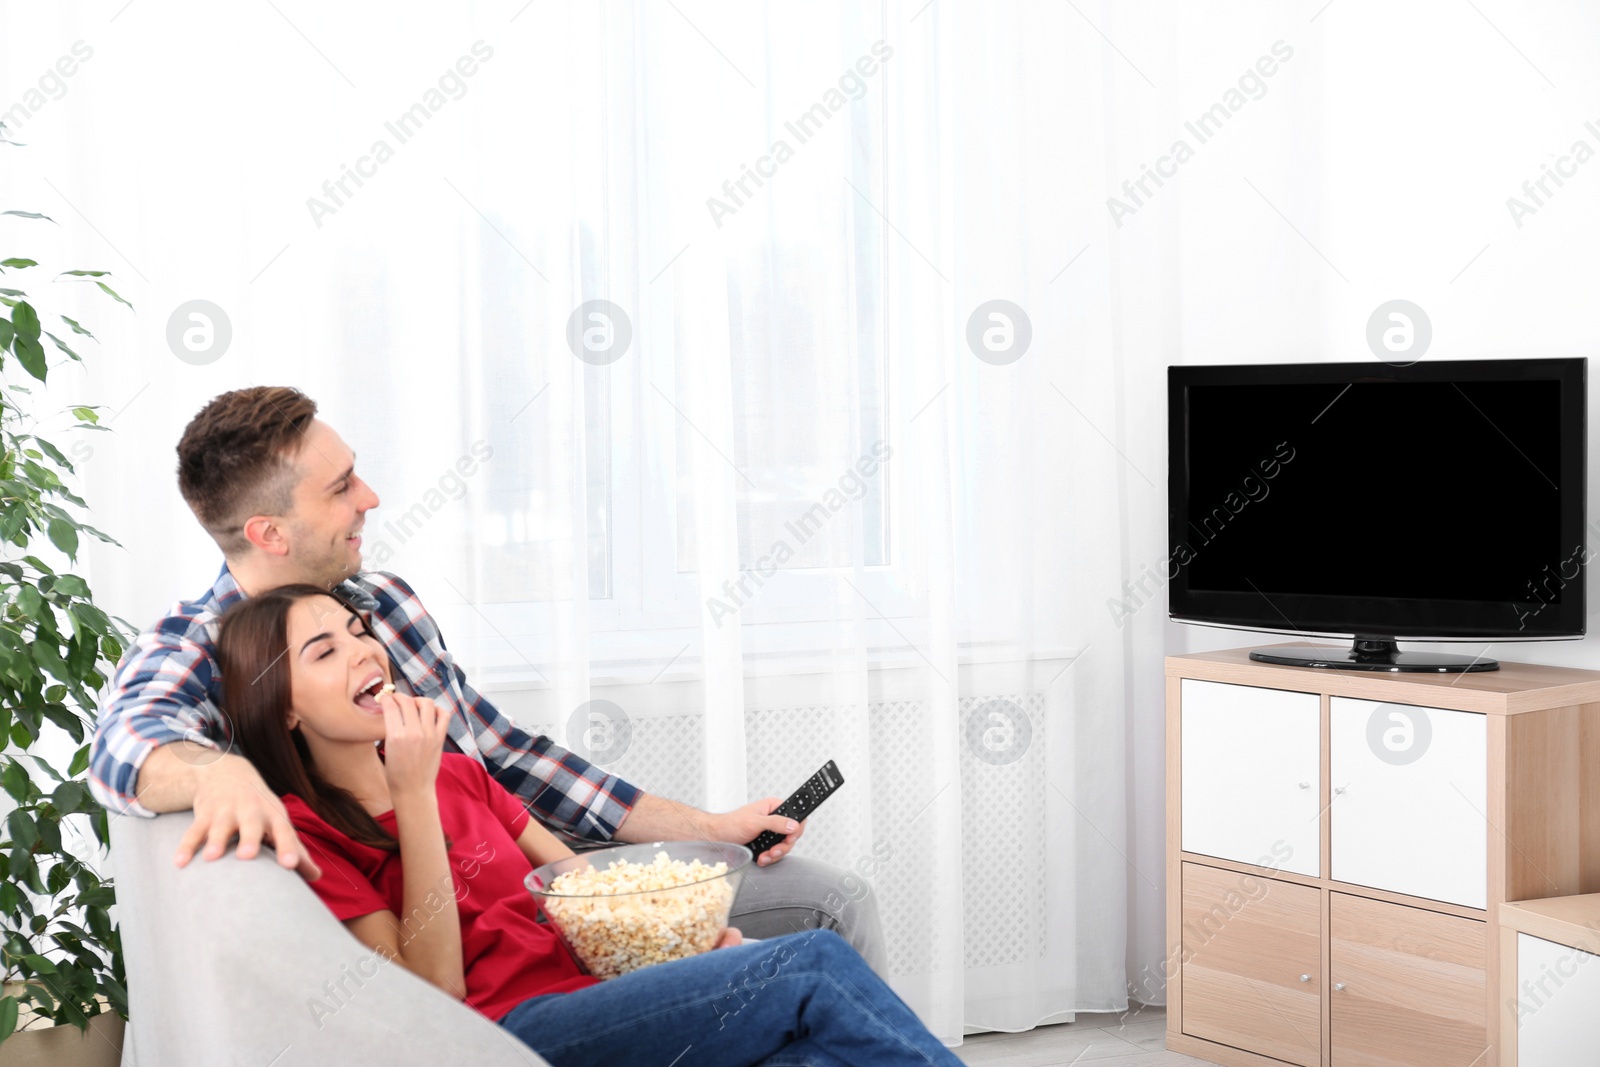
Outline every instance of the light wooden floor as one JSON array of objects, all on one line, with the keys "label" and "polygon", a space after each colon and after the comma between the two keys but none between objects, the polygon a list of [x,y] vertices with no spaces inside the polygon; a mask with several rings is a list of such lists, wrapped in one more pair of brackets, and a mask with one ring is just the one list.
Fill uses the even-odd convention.
[{"label": "light wooden floor", "polygon": [[965,1064],[1004,1067],[1059,1067],[1092,1062],[1114,1067],[1196,1067],[1210,1062],[1166,1050],[1164,1033],[1166,1024],[1164,1008],[1145,1007],[1129,1013],[1095,1014],[1079,1013],[1074,1023],[1045,1026],[1019,1034],[986,1033],[967,1037],[955,1053]]}]

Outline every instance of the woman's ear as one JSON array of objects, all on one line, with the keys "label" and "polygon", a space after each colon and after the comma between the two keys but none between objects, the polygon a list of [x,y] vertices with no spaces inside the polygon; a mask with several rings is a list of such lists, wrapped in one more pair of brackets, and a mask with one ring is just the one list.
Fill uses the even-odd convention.
[{"label": "woman's ear", "polygon": [[286,726],[291,732],[299,728],[300,723],[300,719],[298,715],[291,712],[286,720]]}]

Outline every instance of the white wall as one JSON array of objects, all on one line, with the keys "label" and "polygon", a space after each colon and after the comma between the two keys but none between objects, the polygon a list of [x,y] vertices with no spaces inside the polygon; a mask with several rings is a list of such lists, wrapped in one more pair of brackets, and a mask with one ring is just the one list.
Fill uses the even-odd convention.
[{"label": "white wall", "polygon": [[[1365,322],[1376,305],[1397,297],[1417,302],[1432,319],[1432,359],[1569,357],[1595,355],[1596,292],[1600,290],[1600,156],[1586,163],[1518,227],[1506,202],[1582,140],[1600,154],[1600,9],[1579,3],[1313,1],[1301,4],[1211,3],[1162,9],[1162,16],[1122,11],[1106,32],[1156,86],[1133,81],[1118,133],[1119,173],[1108,179],[1108,190],[1165,152],[1189,120],[1220,99],[1250,64],[1280,39],[1295,51],[1268,81],[1265,96],[1251,100],[1114,234],[1125,267],[1118,304],[1126,420],[1121,441],[1130,460],[1147,473],[1166,473],[1165,370],[1166,365],[1373,359],[1364,341]],[[1153,875],[1159,871],[1164,832],[1163,687],[1157,666],[1136,658],[1130,726],[1132,862]],[[1123,624],[1132,648],[1157,644],[1171,654],[1272,643],[1286,638],[1168,622],[1163,589]],[[1159,493],[1133,478],[1125,513],[1129,580],[1162,570],[1166,552],[1164,483]],[[1489,656],[1600,669],[1600,633],[1582,641],[1495,645]],[[1150,887],[1133,880],[1135,929],[1129,964],[1135,975],[1163,950],[1164,930]],[[1590,522],[1600,519],[1599,466],[1590,452]],[[1477,654],[1483,645],[1407,643],[1404,647]],[[1486,507],[1494,507],[1493,489],[1479,491]]]},{"label": "white wall", "polygon": [[[1575,3],[1464,5],[1453,3],[1378,4],[1335,1],[1311,24],[1279,23],[1297,50],[1264,99],[1248,106],[1214,144],[1215,157],[1195,160],[1183,173],[1178,193],[1180,363],[1331,361],[1372,359],[1364,340],[1365,319],[1378,304],[1397,297],[1415,301],[1428,313],[1434,332],[1427,359],[1542,358],[1595,355],[1600,217],[1600,67],[1592,60],[1600,40],[1600,9]],[[1600,633],[1581,641],[1500,644],[1491,656],[1600,668]],[[1562,164],[1574,173],[1533,213],[1515,220],[1506,201],[1568,154],[1580,139],[1597,158]],[[1249,633],[1168,623],[1165,642],[1169,654],[1252,644]],[[1231,64],[1214,54],[1197,61],[1185,84],[1223,86]],[[1590,522],[1600,515],[1600,471],[1590,453]],[[1478,654],[1484,645],[1407,643],[1405,647]],[[1233,36],[1272,33],[1253,19],[1228,31]],[[1305,236],[1299,236],[1244,180],[1249,179]],[[1475,490],[1493,508],[1493,487]]]}]

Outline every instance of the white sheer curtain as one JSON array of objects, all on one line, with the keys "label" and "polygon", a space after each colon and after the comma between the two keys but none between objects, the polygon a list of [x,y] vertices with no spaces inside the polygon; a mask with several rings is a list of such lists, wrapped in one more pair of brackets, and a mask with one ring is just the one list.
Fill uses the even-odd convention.
[{"label": "white sheer curtain", "polygon": [[[1018,1030],[1069,1012],[1126,1004],[1131,901],[1146,928],[1135,957],[1160,955],[1159,868],[1130,855],[1128,678],[1157,667],[1159,637],[1136,645],[1104,605],[1121,594],[1128,500],[1155,501],[1159,466],[1130,460],[1105,199],[1113,99],[1133,77],[1089,23],[1113,25],[1103,6],[715,5],[476,3],[436,8],[159,5],[7,19],[8,60],[42,66],[81,36],[97,50],[64,97],[34,118],[14,195],[62,219],[73,264],[113,266],[139,316],[94,309],[105,347],[61,390],[111,407],[116,434],[95,439],[85,487],[100,523],[128,546],[92,556],[91,579],[108,606],[138,623],[208,583],[219,560],[177,499],[170,452],[185,421],[210,395],[251,382],[292,383],[316,397],[384,501],[367,526],[368,565],[401,573],[421,592],[473,680],[510,714],[655,792],[718,809],[789,790],[831,757],[849,784],[813,818],[803,850],[841,868],[840,895],[876,891],[890,942],[890,980],[941,1037],[954,1042],[966,1026]],[[167,348],[167,315],[195,297],[216,302],[232,320],[231,349],[209,366],[183,363]],[[982,348],[983,331],[1009,330],[1022,355]],[[976,310],[998,299],[1023,310],[996,319]],[[574,313],[594,348],[568,345]],[[1137,429],[1160,433],[1157,413],[1137,411]]]}]

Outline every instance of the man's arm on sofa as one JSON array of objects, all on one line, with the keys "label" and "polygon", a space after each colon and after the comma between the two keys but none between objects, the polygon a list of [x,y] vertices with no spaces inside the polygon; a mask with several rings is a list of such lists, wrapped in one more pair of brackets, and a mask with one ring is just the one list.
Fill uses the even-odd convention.
[{"label": "man's arm on sofa", "polygon": [[320,873],[299,842],[283,806],[245,758],[226,751],[212,735],[229,736],[209,695],[215,664],[209,649],[191,638],[194,621],[170,617],[137,638],[116,671],[110,693],[102,709],[91,750],[90,790],[110,812],[148,817],[159,813],[195,809],[196,815],[180,844],[174,862],[184,866],[203,841],[207,860],[219,857],[233,834],[239,835],[238,858],[254,858],[264,838],[276,846],[278,861],[312,879]]},{"label": "man's arm on sofa", "polygon": [[224,754],[181,740],[158,747],[148,756],[141,776],[151,778],[145,794],[145,805],[157,813],[193,809],[195,817],[179,842],[173,860],[178,867],[185,866],[203,842],[202,858],[209,861],[222,857],[231,838],[238,835],[237,859],[252,859],[258,855],[263,841],[272,846],[280,866],[296,869],[309,881],[320,877],[321,870],[301,843],[282,802],[269,788],[251,763],[238,754]]}]

